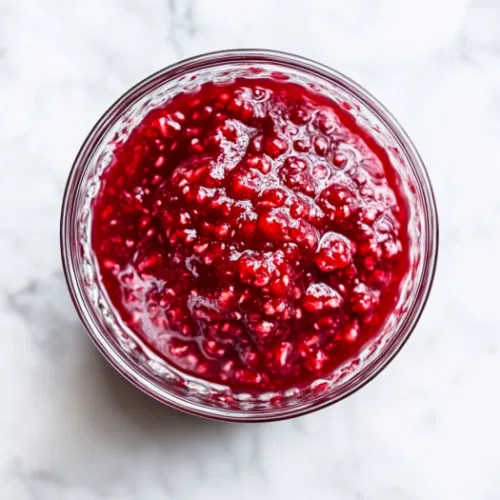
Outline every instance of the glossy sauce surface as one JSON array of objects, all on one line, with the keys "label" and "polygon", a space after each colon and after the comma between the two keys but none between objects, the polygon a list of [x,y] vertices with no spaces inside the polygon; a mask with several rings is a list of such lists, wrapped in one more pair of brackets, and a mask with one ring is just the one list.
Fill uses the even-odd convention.
[{"label": "glossy sauce surface", "polygon": [[408,262],[406,204],[397,186],[397,177],[384,150],[356,124],[349,111],[323,97],[292,83],[263,79],[241,79],[226,85],[205,84],[196,94],[175,96],[164,108],[152,111],[115,152],[113,164],[104,173],[100,192],[94,206],[92,240],[102,279],[111,301],[126,323],[163,358],[186,373],[216,382],[254,390],[282,389],[320,378],[351,357],[373,336],[393,309]]}]

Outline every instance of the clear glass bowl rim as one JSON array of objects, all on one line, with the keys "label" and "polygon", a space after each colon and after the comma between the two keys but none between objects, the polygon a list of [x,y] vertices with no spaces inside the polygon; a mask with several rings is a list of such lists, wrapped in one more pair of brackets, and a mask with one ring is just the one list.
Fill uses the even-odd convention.
[{"label": "clear glass bowl rim", "polygon": [[[398,353],[411,335],[424,309],[431,290],[437,263],[439,235],[437,210],[433,190],[424,164],[411,140],[399,123],[385,107],[365,89],[345,75],[327,66],[307,58],[284,52],[262,49],[233,49],[206,53],[179,61],[156,72],[133,86],[113,103],[93,127],[79,150],[69,174],[63,198],[60,225],[60,241],[63,270],[71,298],[78,314],[91,339],[110,364],[123,376],[138,388],[155,399],[173,408],[202,417],[234,422],[260,422],[281,420],[307,414],[338,402],[357,391],[377,376]],[[87,306],[75,268],[71,236],[74,219],[74,202],[89,159],[102,138],[124,109],[139,96],[144,96],[164,81],[191,71],[239,61],[246,63],[269,63],[294,69],[322,78],[352,94],[383,122],[397,140],[412,165],[423,194],[427,220],[426,229],[428,246],[418,292],[413,303],[406,314],[407,320],[381,355],[362,369],[356,383],[343,392],[304,409],[276,408],[253,415],[248,411],[237,412],[223,408],[207,407],[200,404],[192,404],[172,394],[163,387],[139,373],[121,351],[108,341],[105,333],[99,330],[93,320],[93,311]]]}]

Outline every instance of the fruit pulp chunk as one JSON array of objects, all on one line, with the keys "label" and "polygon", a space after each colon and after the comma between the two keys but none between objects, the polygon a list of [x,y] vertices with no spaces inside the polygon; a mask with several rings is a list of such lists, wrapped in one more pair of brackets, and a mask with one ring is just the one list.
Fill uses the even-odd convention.
[{"label": "fruit pulp chunk", "polygon": [[276,390],[303,385],[325,376],[360,352],[364,344],[376,335],[396,304],[402,279],[408,270],[407,208],[387,152],[361,127],[342,105],[294,83],[263,79],[239,79],[229,84],[205,84],[195,93],[175,96],[162,108],[152,110],[123,143],[116,146],[112,163],[103,174],[101,187],[93,207],[92,243],[103,284],[115,308],[127,325],[167,362],[190,375],[242,389],[259,391]]}]

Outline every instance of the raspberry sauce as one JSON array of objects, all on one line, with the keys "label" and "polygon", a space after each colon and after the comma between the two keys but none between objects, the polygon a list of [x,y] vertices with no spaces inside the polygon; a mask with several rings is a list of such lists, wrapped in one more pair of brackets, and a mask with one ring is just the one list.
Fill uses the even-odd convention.
[{"label": "raspberry sauce", "polygon": [[368,340],[377,334],[396,304],[402,279],[408,271],[407,209],[393,168],[384,149],[354,121],[347,108],[292,82],[241,78],[230,84],[205,84],[194,94],[177,95],[164,108],[152,110],[115,151],[113,162],[103,174],[101,188],[93,209],[92,242],[104,287],[122,320],[168,363],[189,374],[233,387],[254,390],[287,389],[326,376],[342,363],[356,355]]}]

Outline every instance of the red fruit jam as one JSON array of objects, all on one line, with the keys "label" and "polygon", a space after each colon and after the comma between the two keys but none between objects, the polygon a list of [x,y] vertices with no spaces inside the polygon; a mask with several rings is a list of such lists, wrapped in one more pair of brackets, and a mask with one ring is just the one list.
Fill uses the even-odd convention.
[{"label": "red fruit jam", "polygon": [[295,84],[267,79],[239,79],[227,85],[206,84],[196,93],[176,96],[163,108],[152,111],[116,151],[113,163],[103,175],[101,190],[94,207],[92,240],[103,283],[114,306],[128,326],[170,364],[187,373],[211,381],[249,390],[286,389],[324,376],[358,353],[365,342],[374,336],[395,306],[402,279],[408,269],[407,210],[388,156],[339,104]]}]

